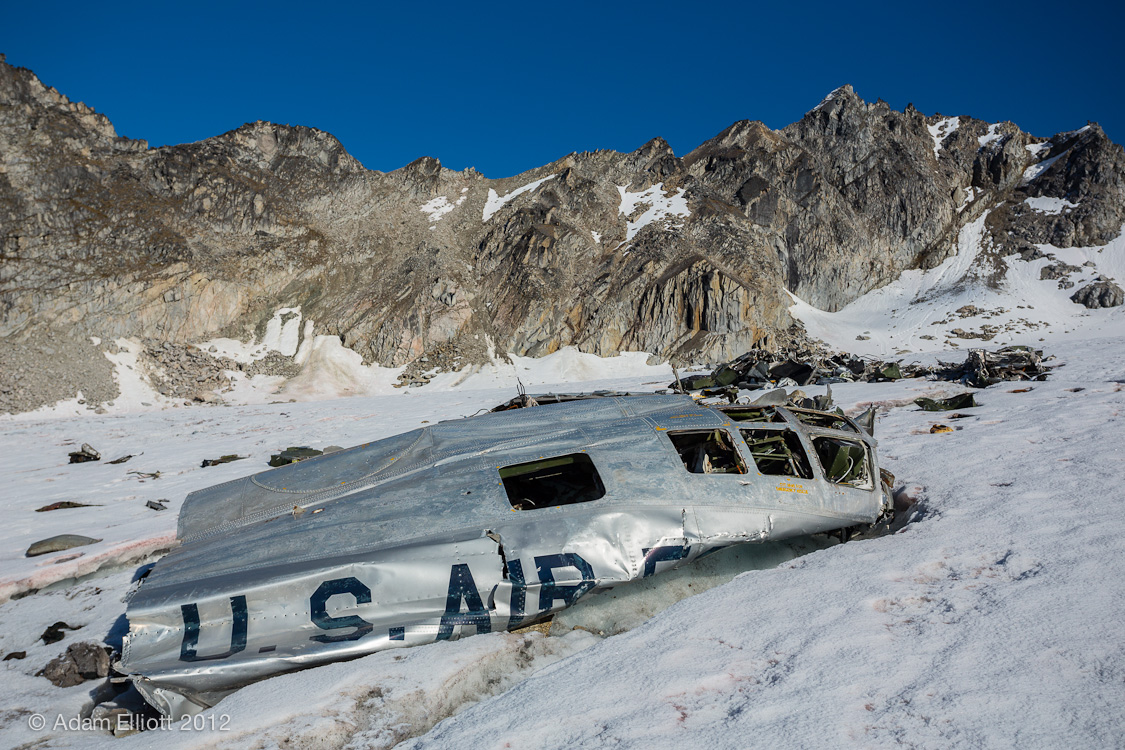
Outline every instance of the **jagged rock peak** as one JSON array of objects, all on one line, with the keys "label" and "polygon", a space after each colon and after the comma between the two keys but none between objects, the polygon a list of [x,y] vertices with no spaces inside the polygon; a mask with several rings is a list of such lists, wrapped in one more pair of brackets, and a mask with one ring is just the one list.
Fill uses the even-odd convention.
[{"label": "jagged rock peak", "polygon": [[647,158],[669,155],[674,156],[674,151],[664,138],[658,137],[654,137],[637,149],[634,153]]},{"label": "jagged rock peak", "polygon": [[104,141],[112,142],[119,138],[109,118],[81,102],[74,102],[53,87],[48,87],[30,69],[9,65],[5,59],[0,59],[0,100],[8,107],[22,106],[29,116],[37,107],[48,108],[69,121],[72,128],[76,126]]},{"label": "jagged rock peak", "polygon": [[[283,125],[266,121],[255,121],[223,134],[196,143],[200,145],[221,147],[223,143],[231,145],[240,153],[254,161],[261,161],[275,167],[283,160],[296,159],[309,162],[321,168],[342,172],[361,172],[366,171],[360,162],[350,155],[335,136],[315,128],[304,126]],[[162,146],[161,151],[170,151],[192,146],[197,144],[185,144],[181,146]]]}]

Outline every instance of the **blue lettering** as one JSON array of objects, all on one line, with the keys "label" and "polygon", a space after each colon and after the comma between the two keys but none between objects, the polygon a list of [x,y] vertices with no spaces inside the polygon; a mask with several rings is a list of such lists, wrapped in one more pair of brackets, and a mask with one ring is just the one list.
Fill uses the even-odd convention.
[{"label": "blue lettering", "polygon": [[[464,564],[456,564],[452,566],[448,589],[445,613],[441,619],[436,640],[449,640],[452,635],[454,625],[474,625],[478,634],[491,632],[491,622],[488,611],[484,605],[468,565]],[[466,604],[468,611],[461,614],[462,600]]]},{"label": "blue lettering", "polygon": [[[555,600],[562,599],[566,606],[572,605],[583,595],[595,586],[596,582],[592,568],[582,557],[575,553],[564,553],[555,555],[539,556],[534,558],[539,579],[541,584],[539,606],[540,611],[546,611],[552,608]],[[582,581],[576,584],[557,584],[553,575],[553,569],[573,567],[581,573]]]},{"label": "blue lettering", "polygon": [[508,629],[513,630],[520,626],[525,618],[526,596],[526,583],[522,567],[522,562],[518,560],[512,560],[507,562],[508,577],[512,585],[510,604],[510,614]]},{"label": "blue lettering", "polygon": [[224,659],[246,649],[248,620],[246,596],[240,595],[230,598],[233,619],[230,649],[223,653],[206,656],[197,655],[197,649],[200,631],[200,619],[197,603],[181,605],[181,610],[184,623],[184,634],[181,645],[180,660],[190,662]]},{"label": "blue lettering", "polygon": [[358,640],[372,631],[373,624],[356,615],[341,617],[333,617],[328,615],[326,607],[327,601],[333,596],[341,594],[351,594],[355,599],[357,605],[372,603],[370,588],[354,577],[347,577],[323,582],[310,598],[311,617],[313,623],[322,629],[333,630],[352,627],[356,628],[353,632],[339,635],[321,635],[311,636],[310,640],[325,643]]}]

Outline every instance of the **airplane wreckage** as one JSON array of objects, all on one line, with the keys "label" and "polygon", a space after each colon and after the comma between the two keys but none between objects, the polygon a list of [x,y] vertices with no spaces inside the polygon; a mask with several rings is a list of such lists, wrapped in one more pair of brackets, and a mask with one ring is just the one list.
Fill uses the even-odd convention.
[{"label": "airplane wreckage", "polygon": [[664,572],[731,545],[836,531],[842,535],[890,522],[892,476],[879,470],[874,438],[851,418],[835,413],[781,406],[707,406],[680,394],[578,398],[439,423],[188,494],[178,519],[179,546],[155,564],[128,601],[129,630],[118,667],[157,710],[177,718],[199,712],[242,686],[274,675],[390,649],[527,626],[594,592]]}]

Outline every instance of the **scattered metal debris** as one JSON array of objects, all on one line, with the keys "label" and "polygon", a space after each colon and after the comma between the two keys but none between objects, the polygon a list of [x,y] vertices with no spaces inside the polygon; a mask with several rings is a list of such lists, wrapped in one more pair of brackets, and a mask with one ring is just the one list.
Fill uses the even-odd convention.
[{"label": "scattered metal debris", "polygon": [[958,366],[943,363],[942,368],[935,369],[934,374],[938,379],[955,381],[979,388],[984,388],[1002,381],[1047,380],[1048,368],[1043,366],[1043,352],[1024,346],[1010,346],[991,352],[981,349],[971,349],[964,363]]},{"label": "scattered metal debris", "polygon": [[1021,346],[1009,346],[994,352],[977,349],[970,350],[964,364],[940,363],[933,367],[898,361],[886,361],[843,353],[831,354],[816,350],[803,350],[794,354],[785,354],[779,359],[777,354],[755,349],[721,365],[709,374],[681,377],[667,388],[676,389],[680,384],[688,391],[699,391],[705,397],[726,395],[733,402],[739,391],[785,386],[826,385],[849,382],[885,382],[924,376],[960,382],[980,388],[1005,380],[1046,380],[1048,368],[1043,365],[1043,351]]},{"label": "scattered metal debris", "polygon": [[920,407],[923,411],[954,411],[960,409],[975,408],[977,405],[974,394],[970,392],[967,392],[943,399],[921,398],[915,399],[914,403]]},{"label": "scattered metal debris", "polygon": [[32,557],[96,543],[103,540],[73,534],[61,534],[39,541],[31,545],[25,553],[25,557]]},{"label": "scattered metal debris", "polygon": [[313,449],[306,446],[292,446],[282,451],[278,454],[271,456],[268,465],[272,467],[279,467],[311,458],[323,455],[324,451]]},{"label": "scattered metal debris", "polygon": [[45,512],[63,509],[86,507],[98,507],[90,504],[81,503],[70,501],[60,501],[36,509],[36,512]]},{"label": "scattered metal debris", "polygon": [[143,451],[141,454],[129,454],[108,462],[106,463],[115,465],[119,464],[123,464],[132,458],[138,455],[143,455]]},{"label": "scattered metal debris", "polygon": [[159,511],[167,510],[167,506],[163,503],[167,503],[167,500],[163,500],[154,501],[150,500],[146,502],[146,507],[154,510]]},{"label": "scattered metal debris", "polygon": [[930,429],[929,432],[933,434],[940,433],[949,433],[954,432],[954,428],[950,426],[942,424],[933,424]]},{"label": "scattered metal debris", "polygon": [[204,468],[246,459],[249,456],[240,456],[236,454],[226,454],[217,459],[206,459],[202,461],[201,468]]},{"label": "scattered metal debris", "polygon": [[79,451],[69,452],[69,463],[73,464],[100,460],[102,454],[87,443],[83,443]]}]

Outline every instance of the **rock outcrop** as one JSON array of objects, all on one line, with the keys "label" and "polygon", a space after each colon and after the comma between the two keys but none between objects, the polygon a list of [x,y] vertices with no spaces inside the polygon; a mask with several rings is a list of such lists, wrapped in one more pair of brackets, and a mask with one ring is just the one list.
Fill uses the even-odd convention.
[{"label": "rock outcrop", "polygon": [[[883,101],[867,104],[845,85],[792,125],[776,131],[756,122],[738,122],[682,157],[657,138],[631,153],[579,152],[515,177],[491,181],[472,169],[457,173],[426,157],[388,174],[364,169],[331,134],[259,121],[197,143],[157,148],[118,135],[107,118],[43,85],[32,72],[0,64],[0,343],[40,345],[49,330],[109,340],[122,336],[180,346],[218,336],[259,336],[276,309],[299,306],[318,334],[333,334],[367,361],[395,367],[455,351],[463,363],[485,358],[489,341],[497,351],[540,356],[567,345],[600,355],[639,349],[673,360],[725,360],[752,347],[782,346],[794,336],[787,291],[822,309],[835,310],[911,268],[931,268],[955,252],[959,230],[988,211],[986,239],[996,258],[1047,243],[1061,246],[1105,243],[1120,234],[1125,218],[1125,154],[1095,124],[1045,140],[1021,132],[1016,125],[893,110]],[[186,395],[196,381],[168,372],[168,394]],[[182,349],[155,348],[165,366],[183,361]],[[1059,201],[1067,210],[1043,212],[1031,198]]]}]

